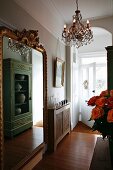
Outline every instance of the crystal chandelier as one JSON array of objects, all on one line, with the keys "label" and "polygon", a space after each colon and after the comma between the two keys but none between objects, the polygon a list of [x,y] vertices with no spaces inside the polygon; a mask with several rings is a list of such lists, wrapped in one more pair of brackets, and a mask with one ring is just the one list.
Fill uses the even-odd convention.
[{"label": "crystal chandelier", "polygon": [[9,37],[8,44],[8,48],[9,48],[14,52],[16,52],[20,54],[18,55],[23,55],[28,54],[31,50],[31,48],[22,43],[20,43],[17,41],[13,40],[10,38]]},{"label": "crystal chandelier", "polygon": [[81,21],[82,20],[82,16],[80,12],[80,10],[78,10],[78,0],[76,0],[77,11],[76,9],[75,14],[74,16],[73,14],[73,23],[71,27],[70,26],[68,30],[65,24],[64,27],[64,29],[62,33],[62,39],[66,45],[73,45],[77,47],[78,49],[81,46],[89,44],[93,39],[93,32],[91,30],[90,25],[88,20],[87,19],[86,25],[83,25]]}]

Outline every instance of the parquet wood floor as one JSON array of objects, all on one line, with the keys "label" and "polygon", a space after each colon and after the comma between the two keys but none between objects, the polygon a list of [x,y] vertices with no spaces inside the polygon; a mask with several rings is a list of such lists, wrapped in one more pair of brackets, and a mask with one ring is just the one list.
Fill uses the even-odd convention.
[{"label": "parquet wood floor", "polygon": [[93,131],[91,128],[80,121],[79,121],[76,126],[73,130],[73,131],[78,132],[86,133],[93,134],[101,134],[97,131]]},{"label": "parquet wood floor", "polygon": [[[33,170],[89,170],[90,165],[92,158],[95,145],[97,138],[98,135],[96,134],[92,134],[89,132],[88,134],[88,127],[81,124],[81,122],[78,123],[80,123],[79,126],[77,124],[77,130],[76,132],[76,128],[69,134],[65,136],[65,137],[59,144],[55,152],[50,154],[46,154],[42,160],[35,166]],[[79,133],[78,131],[78,127],[79,127],[82,126],[79,129]],[[86,129],[87,132],[85,132],[85,127]],[[89,131],[91,130],[89,127]],[[81,129],[81,132],[80,130]]]},{"label": "parquet wood floor", "polygon": [[22,161],[31,155],[34,150],[38,150],[43,143],[43,128],[40,128],[34,127],[30,129],[29,129],[26,131],[15,137],[12,138],[14,139],[5,139],[4,148],[4,170],[10,170],[16,166]]}]

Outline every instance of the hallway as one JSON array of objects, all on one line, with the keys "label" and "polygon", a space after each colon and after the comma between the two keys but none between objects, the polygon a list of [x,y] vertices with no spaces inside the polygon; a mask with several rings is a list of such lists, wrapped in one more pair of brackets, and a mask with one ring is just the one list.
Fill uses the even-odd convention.
[{"label": "hallway", "polygon": [[92,158],[95,145],[98,135],[92,133],[92,131],[86,126],[79,124],[76,128],[61,141],[58,146],[56,151],[53,153],[45,155],[45,156],[43,159],[33,170],[89,170],[90,165]]}]

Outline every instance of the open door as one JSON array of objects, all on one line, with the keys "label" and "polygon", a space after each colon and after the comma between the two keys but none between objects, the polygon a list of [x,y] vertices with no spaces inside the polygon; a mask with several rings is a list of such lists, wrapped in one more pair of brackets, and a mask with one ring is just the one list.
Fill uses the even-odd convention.
[{"label": "open door", "polygon": [[90,114],[92,109],[92,106],[91,108],[87,106],[87,100],[93,96],[95,95],[95,90],[96,86],[95,81],[96,83],[96,64],[94,61],[94,63],[83,65],[81,66],[80,71],[81,74],[80,79],[81,77],[80,86],[80,111],[82,122],[83,122],[89,126],[92,126],[93,122],[91,121],[92,122],[88,122],[89,118],[90,118]]},{"label": "open door", "polygon": [[80,68],[80,113],[81,121],[88,125],[88,126],[92,127],[93,123],[93,121],[87,121],[90,119],[92,108],[87,105],[87,101],[92,97],[98,95],[99,95],[102,90],[106,90],[107,88],[107,71],[106,64],[96,64],[96,62],[93,63],[84,65],[83,64]]}]

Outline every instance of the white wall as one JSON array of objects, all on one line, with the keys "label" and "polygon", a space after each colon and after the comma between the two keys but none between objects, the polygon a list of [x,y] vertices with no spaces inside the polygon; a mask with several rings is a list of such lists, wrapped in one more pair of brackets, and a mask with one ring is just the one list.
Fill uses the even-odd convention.
[{"label": "white wall", "polygon": [[67,82],[66,80],[67,86],[67,90],[66,88],[67,94],[67,98],[68,100],[71,104],[71,129],[73,129],[76,125],[79,119],[79,102],[78,93],[79,89],[78,91],[79,86],[78,81],[79,83],[79,72],[78,68],[79,70],[78,64],[79,66],[78,55],[77,50],[74,48],[67,47],[66,52],[66,76]]},{"label": "white wall", "polygon": [[79,64],[78,53],[77,49],[72,47],[71,50],[71,60],[72,58],[71,63],[71,75],[72,73],[71,79],[72,77],[71,84],[71,93],[72,109],[72,119],[71,117],[72,123],[72,128],[74,128],[78,122],[79,118]]},{"label": "white wall", "polygon": [[98,27],[103,28],[112,34],[112,45],[113,43],[113,17],[107,17],[105,18],[104,18],[96,20],[92,20],[91,22],[91,26],[94,27]]}]

